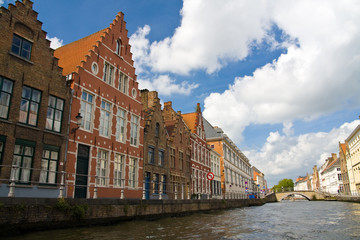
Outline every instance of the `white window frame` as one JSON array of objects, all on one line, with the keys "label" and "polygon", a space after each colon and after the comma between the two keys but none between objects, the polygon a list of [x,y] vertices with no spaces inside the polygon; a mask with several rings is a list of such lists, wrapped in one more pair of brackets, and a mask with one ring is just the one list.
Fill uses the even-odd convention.
[{"label": "white window frame", "polygon": [[105,62],[104,64],[103,77],[103,81],[109,84],[109,85],[113,85],[114,83],[115,67],[108,62]]},{"label": "white window frame", "polygon": [[[120,108],[117,109],[116,122],[116,140],[120,142],[125,143],[126,139],[126,135],[127,117],[127,111],[124,110]],[[123,112],[123,117],[122,115]]]},{"label": "white window frame", "polygon": [[124,94],[128,95],[129,87],[129,77],[127,75],[120,71],[119,78],[119,88],[120,92],[124,93]]},{"label": "white window frame", "polygon": [[139,144],[139,135],[140,121],[140,117],[133,114],[131,116],[131,122],[130,139],[130,144],[134,146],[138,146]]},{"label": "white window frame", "polygon": [[123,182],[125,176],[124,175],[124,169],[125,159],[125,155],[116,153],[114,159],[114,183],[113,181],[114,186],[119,187],[123,187],[124,183]]},{"label": "white window frame", "polygon": [[108,186],[108,181],[109,163],[109,151],[103,150],[104,149],[99,149],[97,159],[97,165],[96,169],[97,183],[98,186]]},{"label": "white window frame", "polygon": [[134,188],[138,187],[136,185],[138,177],[138,159],[134,157],[130,157],[129,162],[129,168],[128,177],[129,175],[128,184],[129,188]]},{"label": "white window frame", "polygon": [[[99,133],[101,136],[110,137],[111,135],[111,122],[112,116],[111,114],[112,104],[104,100],[101,101],[100,110],[100,118],[99,129]],[[103,105],[104,102],[104,107]],[[107,129],[107,133],[106,131]],[[109,115],[106,115],[107,114]]]},{"label": "white window frame", "polygon": [[[94,95],[86,91],[84,91],[82,92],[81,101],[81,106],[80,111],[82,118],[82,122],[81,127],[86,130],[90,131],[92,130],[93,122],[93,107]],[[86,94],[86,99],[84,99],[84,94]],[[91,101],[89,101],[89,96],[91,96]],[[90,109],[87,108],[90,106]]]}]

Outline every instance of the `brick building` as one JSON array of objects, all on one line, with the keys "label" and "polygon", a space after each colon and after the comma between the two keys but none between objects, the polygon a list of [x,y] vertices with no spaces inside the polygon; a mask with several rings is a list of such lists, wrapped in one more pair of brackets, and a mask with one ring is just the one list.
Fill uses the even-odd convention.
[{"label": "brick building", "polygon": [[210,154],[210,149],[206,143],[206,139],[204,127],[202,114],[199,102],[197,105],[196,112],[192,113],[182,114],[184,121],[191,130],[191,156],[192,184],[192,189],[191,193],[198,197],[205,198],[209,198],[211,193],[211,182],[207,178],[207,174],[211,171]]},{"label": "brick building", "polygon": [[144,176],[145,199],[168,199],[169,183],[169,166],[167,146],[167,135],[161,109],[160,100],[156,91],[150,91],[146,90],[141,90],[141,98],[143,106],[143,114],[145,123],[144,128],[144,154],[144,170],[143,168]]},{"label": "brick building", "polygon": [[167,145],[169,153],[170,173],[170,182],[171,186],[170,199],[186,199],[190,198],[191,176],[191,157],[191,149],[190,140],[191,132],[189,128],[185,123],[183,119],[180,111],[176,112],[173,110],[171,101],[164,103],[163,115],[168,135],[167,136],[168,138]]},{"label": "brick building", "polygon": [[70,89],[65,80],[50,47],[50,41],[46,39],[46,32],[42,30],[42,23],[37,19],[38,13],[32,9],[33,2],[27,0],[16,1],[15,5],[9,4],[8,9],[1,7],[0,12],[0,138],[0,196],[8,196],[9,190],[8,184],[11,179],[15,180],[16,185],[14,193],[15,197],[58,197],[61,176],[59,172],[63,170],[65,160],[66,136],[69,111]]},{"label": "brick building", "polygon": [[[143,177],[142,173],[143,161],[143,123],[141,115],[142,108],[140,94],[133,64],[124,14],[120,12],[108,27],[93,34],[59,48],[55,52],[55,56],[59,58],[59,64],[64,70],[63,74],[74,81],[71,111],[71,117],[68,154],[66,166],[66,193],[68,197],[83,198],[141,198]],[[82,118],[82,124],[78,129],[75,119],[79,113]]]},{"label": "brick building", "polygon": [[342,179],[343,185],[342,194],[349,195],[351,191],[350,190],[349,178],[348,173],[346,157],[346,144],[344,143],[340,143],[339,141],[339,152],[340,166]]}]

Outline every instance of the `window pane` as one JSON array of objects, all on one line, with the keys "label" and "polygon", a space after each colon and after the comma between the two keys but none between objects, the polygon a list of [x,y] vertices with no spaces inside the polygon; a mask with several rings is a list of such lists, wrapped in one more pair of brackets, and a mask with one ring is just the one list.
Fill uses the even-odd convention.
[{"label": "window pane", "polygon": [[25,98],[30,99],[31,95],[31,89],[28,87],[24,86],[22,92],[22,97]]},{"label": "window pane", "polygon": [[51,159],[56,160],[58,160],[58,152],[54,151],[52,151],[51,154]]},{"label": "window pane", "polygon": [[57,101],[56,108],[60,110],[63,110],[64,101],[61,99],[57,99]]},{"label": "window pane", "polygon": [[4,78],[3,83],[2,90],[9,93],[12,93],[13,82],[11,81],[9,81],[5,79]]},{"label": "window pane", "polygon": [[32,100],[36,102],[40,102],[41,92],[34,89],[33,88],[32,99]]},{"label": "window pane", "polygon": [[56,100],[56,98],[52,96],[51,97],[50,95],[49,100],[48,106],[54,108],[55,108]]}]

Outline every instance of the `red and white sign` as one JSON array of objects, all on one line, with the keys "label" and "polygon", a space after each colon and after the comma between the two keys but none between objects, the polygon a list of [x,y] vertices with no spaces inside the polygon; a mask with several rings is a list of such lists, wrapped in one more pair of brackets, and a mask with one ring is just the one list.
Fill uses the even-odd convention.
[{"label": "red and white sign", "polygon": [[212,180],[214,179],[214,174],[211,172],[210,171],[207,175],[207,179],[211,181]]}]

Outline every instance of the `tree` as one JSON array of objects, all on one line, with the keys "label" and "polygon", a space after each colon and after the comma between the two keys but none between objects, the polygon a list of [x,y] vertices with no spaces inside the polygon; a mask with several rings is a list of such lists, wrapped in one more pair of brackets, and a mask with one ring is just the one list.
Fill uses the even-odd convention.
[{"label": "tree", "polygon": [[292,179],[285,179],[287,178],[280,180],[277,185],[274,185],[272,189],[272,190],[279,191],[282,189],[292,188],[294,187],[294,183]]}]

